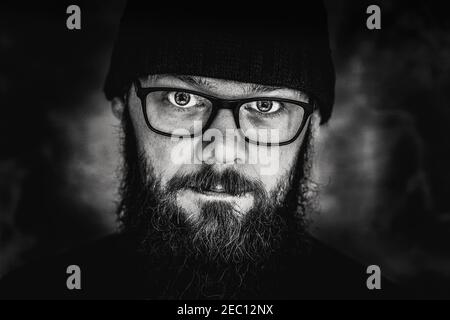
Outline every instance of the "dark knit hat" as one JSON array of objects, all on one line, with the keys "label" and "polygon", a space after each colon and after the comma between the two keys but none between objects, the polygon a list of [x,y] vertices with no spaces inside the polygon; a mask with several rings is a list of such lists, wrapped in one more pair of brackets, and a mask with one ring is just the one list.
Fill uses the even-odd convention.
[{"label": "dark knit hat", "polygon": [[133,1],[129,0],[122,19],[109,70],[104,89],[107,98],[111,99],[118,96],[123,96],[135,79],[152,74],[171,74],[200,76],[291,88],[307,92],[317,103],[323,124],[330,118],[334,99],[335,74],[330,52],[326,12],[322,2],[317,0],[297,0],[294,7],[275,3],[270,6],[260,6],[256,8],[245,8],[224,2],[221,6],[201,7],[192,4],[178,5],[173,4],[152,6],[150,1]]}]

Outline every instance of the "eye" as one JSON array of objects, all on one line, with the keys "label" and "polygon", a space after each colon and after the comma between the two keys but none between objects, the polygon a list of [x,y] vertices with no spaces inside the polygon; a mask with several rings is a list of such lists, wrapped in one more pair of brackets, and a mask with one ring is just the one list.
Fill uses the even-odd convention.
[{"label": "eye", "polygon": [[282,108],[282,103],[280,102],[268,100],[263,100],[259,101],[255,101],[248,104],[247,107],[264,114],[269,114],[274,113],[278,111]]},{"label": "eye", "polygon": [[199,97],[195,96],[195,95],[180,91],[181,92],[170,92],[168,95],[168,99],[170,103],[178,107],[187,108],[195,106],[202,103],[199,101]]}]

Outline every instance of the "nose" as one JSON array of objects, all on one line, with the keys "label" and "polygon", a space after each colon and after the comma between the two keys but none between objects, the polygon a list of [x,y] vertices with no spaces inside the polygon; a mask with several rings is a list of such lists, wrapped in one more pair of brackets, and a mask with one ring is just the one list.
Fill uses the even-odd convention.
[{"label": "nose", "polygon": [[210,164],[217,164],[228,165],[232,164],[243,163],[245,159],[245,141],[238,129],[231,110],[225,109],[220,109],[215,118],[208,129],[203,133],[203,141],[200,148],[201,158],[203,162]]}]

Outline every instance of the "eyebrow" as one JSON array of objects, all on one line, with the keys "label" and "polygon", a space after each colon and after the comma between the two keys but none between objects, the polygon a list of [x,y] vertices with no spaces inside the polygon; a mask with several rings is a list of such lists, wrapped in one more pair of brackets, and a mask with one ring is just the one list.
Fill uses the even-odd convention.
[{"label": "eyebrow", "polygon": [[[193,86],[199,89],[205,89],[213,91],[218,89],[218,86],[211,82],[207,79],[202,77],[183,75],[170,74],[169,76],[184,82]],[[245,94],[251,94],[266,93],[273,92],[278,90],[289,89],[289,88],[278,86],[270,86],[252,83],[244,83],[244,90]],[[309,100],[309,95],[303,92],[299,92],[295,91],[296,97],[301,100],[305,98]],[[164,76],[157,75],[150,76],[155,80],[162,78]]]},{"label": "eyebrow", "polygon": [[197,77],[181,75],[171,75],[171,76],[191,85],[201,89],[207,89],[212,90],[217,89],[217,86],[212,83],[206,79],[201,77]]},{"label": "eyebrow", "polygon": [[[199,88],[213,89],[217,89],[217,86],[206,79],[201,77],[188,76],[180,75],[173,75],[175,78]],[[263,93],[272,92],[277,90],[286,89],[282,87],[268,86],[259,84],[249,83],[245,83],[244,86],[244,92],[248,94],[255,93]]]}]

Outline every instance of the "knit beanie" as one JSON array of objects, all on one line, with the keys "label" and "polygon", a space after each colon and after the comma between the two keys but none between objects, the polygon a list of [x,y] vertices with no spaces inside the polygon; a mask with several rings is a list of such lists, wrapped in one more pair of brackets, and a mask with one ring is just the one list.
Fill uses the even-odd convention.
[{"label": "knit beanie", "polygon": [[197,2],[192,1],[182,4],[147,1],[129,0],[122,17],[104,89],[107,98],[123,97],[134,80],[153,74],[171,74],[207,77],[295,89],[306,93],[312,98],[319,110],[322,124],[330,119],[334,98],[335,73],[330,51],[326,11],[322,2],[317,0],[298,0],[289,5],[273,2],[269,6],[262,1],[254,7],[246,8],[243,3],[237,5],[227,2],[211,2],[207,5],[200,6]]}]

